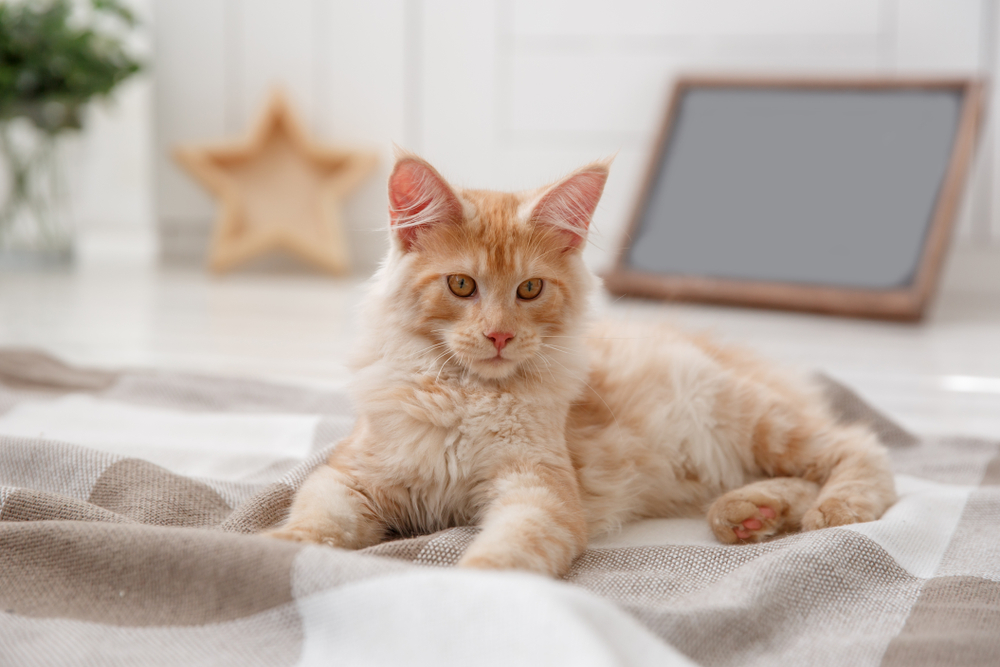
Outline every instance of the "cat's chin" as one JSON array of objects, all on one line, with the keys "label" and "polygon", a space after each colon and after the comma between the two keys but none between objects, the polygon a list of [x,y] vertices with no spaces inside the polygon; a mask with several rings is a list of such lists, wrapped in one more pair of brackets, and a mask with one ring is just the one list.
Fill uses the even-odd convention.
[{"label": "cat's chin", "polygon": [[494,357],[486,360],[478,360],[470,365],[470,369],[479,376],[488,379],[503,379],[511,375],[517,370],[519,363],[508,358]]}]

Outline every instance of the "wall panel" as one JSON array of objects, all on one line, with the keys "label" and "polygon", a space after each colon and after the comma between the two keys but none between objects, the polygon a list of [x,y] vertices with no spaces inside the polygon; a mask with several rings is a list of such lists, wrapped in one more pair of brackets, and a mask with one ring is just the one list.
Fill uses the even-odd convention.
[{"label": "wall panel", "polygon": [[611,2],[600,0],[513,0],[515,33],[527,35],[611,35],[634,36],[640,35],[673,36],[687,35],[746,36],[875,34],[878,30],[880,3],[871,0],[757,0],[750,2],[743,0],[659,0],[618,0]]},{"label": "wall panel", "polygon": [[240,131],[255,120],[260,109],[273,89],[280,87],[286,91],[298,111],[309,127],[316,127],[319,119],[317,75],[317,13],[315,0],[242,0],[237,33],[239,62],[237,80],[230,83],[230,93],[236,96],[238,112],[234,115]]},{"label": "wall panel", "polygon": [[756,44],[723,47],[709,42],[691,43],[684,48],[662,49],[659,53],[551,51],[519,47],[513,56],[513,79],[509,125],[513,132],[551,132],[555,134],[616,133],[625,141],[649,138],[661,120],[667,92],[675,76],[687,72],[727,72],[770,73],[821,72],[833,74],[877,71],[878,47],[875,40],[849,45],[825,44],[818,48],[806,48],[801,43],[762,48]]},{"label": "wall panel", "polygon": [[982,0],[901,0],[896,7],[895,65],[900,71],[926,72],[966,72],[978,70],[982,65],[983,10],[987,3]]},{"label": "wall panel", "polygon": [[505,175],[497,172],[492,158],[496,152],[498,105],[501,92],[498,86],[499,66],[503,55],[498,50],[497,3],[456,0],[422,0],[420,50],[420,116],[422,129],[418,149],[446,173],[466,182],[480,185],[494,183],[496,187],[504,187]]},{"label": "wall panel", "polygon": [[381,157],[377,171],[348,202],[345,212],[347,231],[357,265],[364,270],[374,266],[385,251],[388,201],[385,185],[393,162],[392,143],[406,144],[408,102],[406,95],[406,0],[383,0],[363,3],[346,0],[331,2],[317,0],[319,4],[317,53],[319,72],[316,95],[319,112],[317,131],[322,138],[343,146],[378,151]]},{"label": "wall panel", "polygon": [[[634,199],[672,78],[681,72],[708,72],[870,74],[937,72],[980,74],[995,70],[996,0],[660,0],[500,0],[469,2],[462,0],[288,0],[279,4],[265,0],[161,0],[157,5],[157,187],[160,221],[182,220],[207,235],[214,205],[166,158],[166,150],[177,141],[199,141],[243,132],[272,85],[280,82],[290,93],[311,129],[326,140],[378,150],[384,158],[378,173],[348,205],[347,219],[360,271],[370,270],[383,249],[386,202],[384,184],[391,165],[391,141],[420,152],[460,185],[511,188],[535,187],[593,159],[619,152],[596,223],[604,236],[587,251],[588,260],[599,266],[609,262]],[[963,238],[1000,241],[1000,189],[994,185],[993,165],[1000,156],[991,130],[963,214]]]},{"label": "wall panel", "polygon": [[172,160],[171,151],[177,144],[214,140],[227,135],[227,39],[231,38],[233,27],[228,21],[227,0],[171,0],[156,3],[154,21],[154,97],[156,130],[155,147],[156,201],[160,228],[161,252],[168,260],[194,261],[203,257],[208,239],[208,225],[214,214],[214,201]]}]

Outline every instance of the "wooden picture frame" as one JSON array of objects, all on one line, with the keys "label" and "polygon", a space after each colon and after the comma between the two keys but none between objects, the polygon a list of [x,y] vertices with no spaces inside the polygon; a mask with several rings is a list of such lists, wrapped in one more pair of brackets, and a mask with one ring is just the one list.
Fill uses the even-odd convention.
[{"label": "wooden picture frame", "polygon": [[[974,153],[983,105],[983,83],[965,78],[914,79],[874,78],[817,79],[813,78],[747,78],[698,76],[679,78],[675,83],[666,114],[636,204],[613,269],[602,276],[608,290],[616,294],[657,298],[808,311],[830,314],[903,320],[919,320],[934,293]],[[937,195],[918,265],[911,284],[904,288],[882,289],[865,289],[795,283],[751,281],[695,275],[652,273],[629,267],[629,250],[640,225],[671,138],[680,103],[688,91],[706,88],[821,90],[948,90],[958,92],[962,98],[958,125],[944,177]]]}]

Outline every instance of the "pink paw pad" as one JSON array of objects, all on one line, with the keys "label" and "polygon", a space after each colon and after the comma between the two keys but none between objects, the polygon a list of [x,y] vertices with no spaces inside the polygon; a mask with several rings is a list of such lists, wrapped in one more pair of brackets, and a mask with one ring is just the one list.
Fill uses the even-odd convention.
[{"label": "pink paw pad", "polygon": [[[748,539],[752,536],[753,532],[763,527],[763,523],[758,517],[752,517],[744,520],[740,526],[733,528],[735,534],[739,539],[744,540]],[[758,506],[758,514],[766,519],[772,519],[776,517],[776,513],[772,508],[765,506]]]}]

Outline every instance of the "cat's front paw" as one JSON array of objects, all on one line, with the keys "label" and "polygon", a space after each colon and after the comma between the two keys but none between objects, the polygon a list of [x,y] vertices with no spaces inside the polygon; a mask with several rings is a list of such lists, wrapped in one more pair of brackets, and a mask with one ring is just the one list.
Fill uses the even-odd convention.
[{"label": "cat's front paw", "polygon": [[488,554],[475,554],[463,556],[459,561],[457,566],[476,569],[515,569],[517,566],[508,559],[498,557]]},{"label": "cat's front paw", "polygon": [[474,551],[470,550],[458,562],[459,567],[488,570],[517,570],[533,572],[549,576],[561,576],[568,568],[568,563],[564,566],[561,564],[537,554],[513,550],[495,551]]},{"label": "cat's front paw", "polygon": [[342,536],[321,531],[317,529],[297,526],[286,526],[269,530],[262,533],[262,535],[273,538],[296,542],[322,545],[340,548],[346,548],[346,544]]},{"label": "cat's front paw", "polygon": [[854,499],[833,497],[825,499],[817,506],[804,513],[802,524],[803,530],[814,530],[829,527],[841,526],[872,521],[878,518],[868,501],[860,496]]}]

